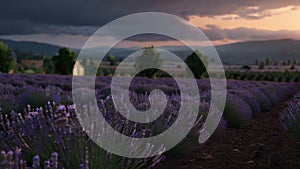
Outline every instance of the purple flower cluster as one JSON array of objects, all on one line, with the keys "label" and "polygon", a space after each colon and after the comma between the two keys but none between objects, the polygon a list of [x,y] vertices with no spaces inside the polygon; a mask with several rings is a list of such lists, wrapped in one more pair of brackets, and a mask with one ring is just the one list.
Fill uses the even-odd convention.
[{"label": "purple flower cluster", "polygon": [[[138,168],[151,166],[164,159],[164,155],[143,159],[135,159],[123,158],[109,153],[102,149],[91,140],[88,137],[85,132],[81,127],[76,117],[75,110],[73,104],[67,107],[63,105],[58,106],[48,103],[44,108],[40,108],[33,110],[28,108],[24,115],[12,113],[10,117],[1,115],[0,120],[1,125],[0,140],[1,140],[0,149],[5,150],[3,153],[4,159],[1,167],[14,168],[17,166],[20,168],[39,168],[39,166],[43,166],[46,168],[125,168]],[[117,131],[124,132],[124,126],[118,125]],[[28,163],[25,163],[23,159],[30,156],[33,160],[27,159]],[[13,155],[13,150],[18,148],[18,154]]]}]

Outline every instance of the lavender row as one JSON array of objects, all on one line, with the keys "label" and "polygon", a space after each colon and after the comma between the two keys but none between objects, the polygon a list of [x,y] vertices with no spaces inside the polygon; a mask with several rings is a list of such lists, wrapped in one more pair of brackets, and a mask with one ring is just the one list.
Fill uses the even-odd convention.
[{"label": "lavender row", "polygon": [[[68,104],[72,103],[71,93],[72,85],[72,76],[48,75],[20,75],[18,74],[14,75],[0,74],[0,95],[2,96],[0,99],[0,105],[3,113],[9,113],[13,108],[21,112],[29,104],[33,107],[38,107],[46,104],[49,100],[57,103]],[[231,80],[228,80],[228,90],[232,92],[242,91],[245,92],[249,91],[251,93],[245,95],[250,95],[254,93],[257,101],[265,102],[259,106],[263,111],[268,111],[272,105],[280,100],[281,101],[291,97],[291,93],[294,93],[294,83],[283,83],[261,82],[247,81],[247,82]],[[175,94],[179,94],[180,91],[175,80],[170,78],[166,78],[150,79],[137,77],[133,79],[130,88],[132,90],[139,94],[149,93],[154,89],[162,89],[167,95]],[[110,89],[111,77],[104,77],[98,76],[95,84],[97,99],[105,99],[110,93]],[[200,95],[209,92],[211,87],[208,79],[197,80]],[[252,105],[254,110],[253,114],[255,116],[260,113],[259,107],[254,107],[254,101],[247,103]],[[90,76],[89,80],[94,80],[96,79]],[[263,89],[263,92],[259,91]]]},{"label": "lavender row", "polygon": [[[94,107],[84,107],[71,105],[67,106],[62,105],[58,105],[49,102],[46,106],[35,109],[28,107],[24,113],[17,113],[13,111],[8,115],[0,115],[1,129],[0,139],[3,141],[0,145],[0,149],[5,150],[2,154],[4,158],[3,166],[12,168],[28,166],[32,166],[32,168],[37,168],[43,165],[47,168],[49,166],[53,168],[109,168],[113,167],[122,168],[134,168],[149,167],[153,166],[165,158],[165,155],[169,155],[190,152],[201,146],[197,141],[209,108],[209,103],[206,102],[198,103],[200,107],[199,115],[192,130],[182,142],[170,151],[152,158],[140,159],[134,159],[122,158],[111,154],[98,147],[85,133],[78,121],[76,111],[84,111],[83,114],[95,112]],[[150,124],[143,125],[131,122],[127,120],[116,112],[112,105],[112,98],[108,97],[104,100],[99,100],[99,105],[106,120],[114,129],[125,135],[132,137],[141,138],[154,136],[159,134],[167,129],[171,126],[178,116],[177,111],[180,98],[176,95],[169,96],[167,107],[162,117],[159,118]],[[139,107],[139,104],[144,102],[146,107],[150,106],[149,102],[145,101],[147,95],[139,95],[132,93],[135,106]],[[215,136],[226,128],[226,121],[222,119]],[[128,150],[139,149],[139,144],[132,147],[128,146]],[[55,163],[51,161],[51,153],[57,159]],[[32,157],[34,159],[25,159],[22,157]],[[119,141],[112,138],[109,142]],[[30,164],[24,164],[25,161],[30,161]],[[150,152],[141,152],[145,154]]]},{"label": "lavender row", "polygon": [[300,107],[300,93],[299,93],[294,96],[294,97],[288,104],[284,111],[281,115],[280,119],[283,129],[287,132],[289,140],[289,145],[291,148],[295,148],[299,150],[300,150]]},{"label": "lavender row", "polygon": [[[270,110],[270,108],[278,103],[287,99],[293,95],[295,91],[299,90],[298,84],[294,83],[283,83],[261,82],[256,82],[228,81],[228,92],[226,104],[224,112],[224,117],[228,122],[230,127],[238,127],[246,121],[253,117],[257,117],[263,112]],[[8,113],[13,109],[21,113],[27,105],[31,105],[34,108],[45,105],[49,101],[57,103],[71,105],[73,100],[71,96],[71,91],[65,90],[56,86],[47,86],[44,88],[40,86],[34,86],[28,85],[20,87],[15,87],[11,85],[0,85],[0,93],[2,96],[0,99],[0,105],[3,113]],[[179,95],[180,91],[175,80],[168,78],[160,79],[135,78],[132,83],[131,90],[138,94],[149,94],[154,89],[160,89],[169,95]],[[107,86],[95,89],[97,100],[104,99],[110,95],[110,90],[109,85],[111,78],[107,77],[97,77],[99,82],[100,81]],[[201,99],[210,102],[210,83],[208,79],[197,80]],[[91,76],[89,80],[94,80]]]},{"label": "lavender row", "polygon": [[[197,80],[200,91],[201,102],[192,104],[199,104],[200,109],[198,118],[192,130],[184,140],[177,146],[163,155],[151,158],[143,159],[132,159],[122,158],[108,153],[99,147],[91,140],[87,136],[79,124],[75,112],[70,91],[52,85],[44,86],[34,86],[26,84],[25,86],[1,85],[1,99],[8,99],[2,103],[8,104],[12,103],[12,107],[15,111],[8,109],[7,115],[1,115],[1,140],[5,141],[0,145],[0,149],[3,149],[3,165],[14,168],[19,167],[29,166],[33,168],[37,165],[46,167],[59,168],[108,168],[112,167],[123,168],[133,168],[150,167],[161,161],[167,155],[189,152],[201,147],[198,143],[198,137],[201,132],[205,118],[211,105],[210,100],[210,85],[209,80]],[[142,125],[128,121],[123,117],[112,107],[113,103],[109,94],[110,90],[107,84],[112,79],[108,78],[104,78],[105,87],[96,89],[96,93],[98,104],[104,111],[103,113],[107,122],[116,130],[123,134],[133,137],[150,137],[156,135],[169,128],[177,117],[179,102],[181,98],[178,92],[178,87],[174,81],[170,79],[159,79],[153,80],[142,78],[136,78],[132,88],[131,99],[134,105],[140,109],[147,109],[150,105],[147,100],[149,92],[154,88],[160,88],[168,93],[168,104],[163,116],[152,123],[147,125]],[[279,102],[284,100],[292,96],[294,92],[299,90],[299,84],[288,83],[250,82],[232,81],[228,81],[228,94],[225,108],[221,122],[214,137],[228,126],[231,127],[239,127],[253,117],[257,117],[263,112],[268,110]],[[93,112],[92,107],[83,111]],[[30,163],[24,164],[26,160]],[[33,106],[28,108],[28,104]],[[139,148],[138,145],[133,148]],[[19,110],[15,109],[17,106]]]}]

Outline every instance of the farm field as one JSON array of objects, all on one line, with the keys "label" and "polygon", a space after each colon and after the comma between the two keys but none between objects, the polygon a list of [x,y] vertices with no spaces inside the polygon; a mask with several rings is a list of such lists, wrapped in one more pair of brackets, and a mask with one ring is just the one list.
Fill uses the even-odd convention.
[{"label": "farm field", "polygon": [[[300,83],[286,82],[251,81],[227,80],[227,98],[223,115],[217,128],[209,141],[203,144],[197,143],[210,106],[215,107],[218,111],[218,103],[211,104],[210,83],[208,79],[197,80],[201,103],[189,103],[199,105],[199,114],[190,133],[177,145],[172,149],[158,156],[141,159],[132,159],[113,155],[98,147],[87,135],[86,131],[80,126],[75,110],[81,110],[86,113],[93,113],[93,107],[81,107],[73,104],[72,91],[72,76],[50,75],[44,75],[0,74],[0,105],[1,109],[0,120],[0,134],[2,155],[0,159],[3,168],[26,168],[25,166],[34,168],[90,168],[219,168],[297,168],[299,164],[296,159],[299,149],[299,112],[297,108],[289,109],[286,101],[290,100],[300,89]],[[123,134],[137,138],[141,138],[154,136],[169,128],[177,118],[181,98],[178,86],[174,80],[169,78],[161,78],[151,79],[139,77],[134,78],[130,90],[131,103],[139,110],[146,110],[150,107],[149,94],[153,89],[162,89],[168,98],[167,106],[162,115],[149,125],[142,125],[126,120],[114,109],[110,89],[111,77],[104,77],[100,76],[96,78],[95,93],[98,105],[101,109],[106,121],[116,130]],[[296,96],[290,104],[298,105]],[[139,146],[132,147],[128,145],[128,149],[139,149]],[[112,138],[110,142],[119,141]],[[89,89],[82,89],[88,93]],[[287,149],[288,145],[292,149]]]},{"label": "farm field", "polygon": [[300,0],[281,1],[275,0],[260,1],[240,0],[229,1],[221,0],[198,0],[188,1],[178,0],[148,1],[60,0],[36,0],[24,1],[10,0],[1,2],[0,19],[0,169],[252,169],[300,169]]},{"label": "farm field", "polygon": [[299,71],[293,72],[285,72],[281,71],[273,72],[266,72],[268,71],[262,72],[246,72],[232,71],[228,71],[226,74],[226,78],[228,79],[245,80],[264,81],[283,82],[299,82],[300,80],[300,75]]},{"label": "farm field", "polygon": [[157,168],[163,169],[168,168],[192,168],[215,169],[224,169],[222,168],[238,169],[242,168],[245,169],[268,168],[280,169],[285,168],[299,168],[299,152],[294,148],[288,148],[288,137],[286,131],[282,129],[279,119],[280,115],[287,106],[287,102],[284,102],[274,107],[269,111],[257,118],[251,120],[242,127],[238,129],[234,129],[230,128],[225,130],[218,138],[213,139],[204,146],[192,153],[178,156],[173,156],[159,164]]}]

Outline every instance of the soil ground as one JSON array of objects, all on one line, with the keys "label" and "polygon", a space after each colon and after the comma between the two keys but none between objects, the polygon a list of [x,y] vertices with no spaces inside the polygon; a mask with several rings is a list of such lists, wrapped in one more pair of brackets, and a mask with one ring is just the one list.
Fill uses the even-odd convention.
[{"label": "soil ground", "polygon": [[178,169],[182,168],[197,169],[197,168],[204,169],[262,169],[266,168],[279,169],[300,169],[300,152],[287,146],[289,141],[288,137],[281,127],[279,120],[280,114],[286,106],[287,102],[284,102],[273,108],[268,112],[266,112],[260,116],[250,121],[242,127],[238,129],[226,129],[223,134],[211,140],[200,149],[190,153],[178,156],[168,156],[165,161],[154,168],[163,169]]}]

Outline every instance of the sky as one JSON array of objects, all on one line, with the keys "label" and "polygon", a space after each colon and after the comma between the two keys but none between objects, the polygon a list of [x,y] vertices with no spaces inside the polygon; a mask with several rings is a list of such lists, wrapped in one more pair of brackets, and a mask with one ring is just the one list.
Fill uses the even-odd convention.
[{"label": "sky", "polygon": [[[28,0],[24,1],[14,0],[2,0],[0,14],[0,38],[21,41],[30,41],[43,42],[73,48],[81,48],[86,41],[93,33],[104,25],[122,16],[139,12],[162,12],[172,14],[183,18],[203,31],[215,45],[246,41],[282,39],[300,39],[300,0],[286,0],[282,1],[276,0],[193,0],[186,1],[182,0],[153,0],[149,1],[143,0],[119,1],[115,0],[108,1],[98,0]],[[153,36],[154,37],[143,37],[129,39],[118,45],[121,47],[156,45],[154,46],[176,45],[180,44],[172,39]],[[114,37],[107,37],[108,42]],[[104,41],[101,45],[105,45]]]}]

